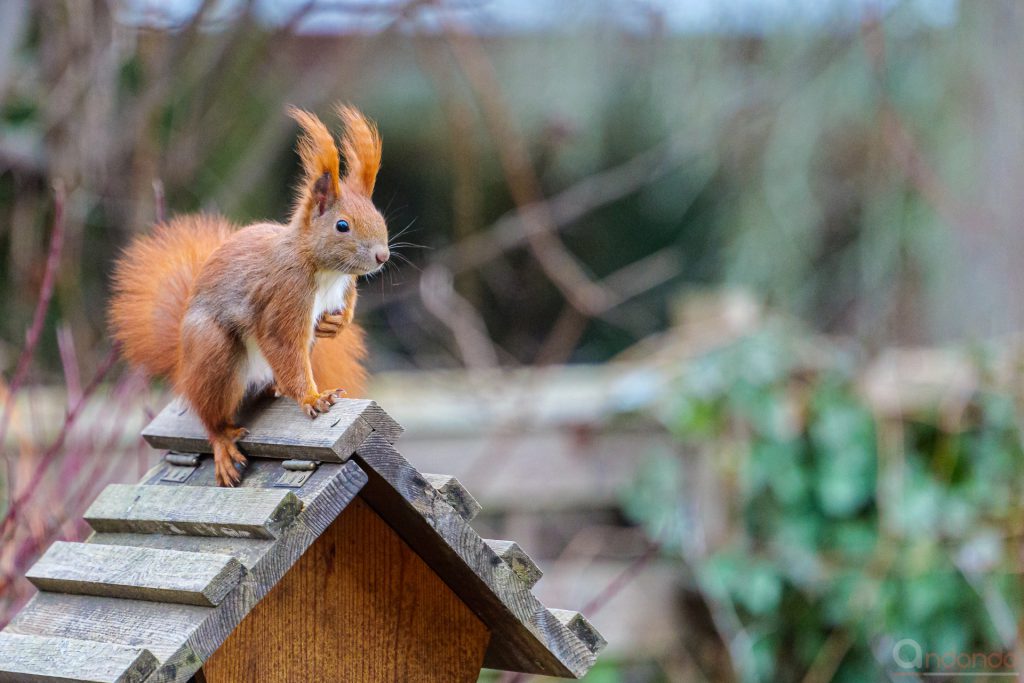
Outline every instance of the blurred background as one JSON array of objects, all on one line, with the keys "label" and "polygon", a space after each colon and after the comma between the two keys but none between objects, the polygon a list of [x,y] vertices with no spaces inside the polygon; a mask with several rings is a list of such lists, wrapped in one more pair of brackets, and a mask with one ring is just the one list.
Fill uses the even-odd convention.
[{"label": "blurred background", "polygon": [[[1021,647],[1024,536],[1021,365],[1024,180],[1024,6],[1013,0],[164,0],[0,2],[0,369],[0,625],[33,593],[21,575],[53,540],[83,538],[82,510],[107,482],[137,480],[160,455],[142,445],[138,429],[167,402],[166,386],[151,385],[117,361],[104,321],[111,264],[125,244],[164,216],[199,210],[223,212],[234,220],[285,219],[298,167],[287,103],[329,115],[333,101],[350,101],[378,121],[386,144],[375,196],[401,243],[394,268],[362,284],[358,317],[370,332],[372,395],[408,429],[398,447],[419,469],[458,475],[486,508],[474,524],[486,536],[516,539],[547,572],[536,588],[544,603],[581,608],[611,642],[589,681],[854,681],[902,679],[922,673],[1004,680]],[[1001,655],[978,663],[901,667],[892,647],[904,638],[937,655]],[[527,680],[485,672],[485,680]]]}]

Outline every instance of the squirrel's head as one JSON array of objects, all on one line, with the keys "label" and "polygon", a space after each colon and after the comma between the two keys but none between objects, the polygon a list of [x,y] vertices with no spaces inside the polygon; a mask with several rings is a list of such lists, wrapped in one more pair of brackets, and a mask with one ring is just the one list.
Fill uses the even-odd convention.
[{"label": "squirrel's head", "polygon": [[382,142],[374,124],[353,107],[338,104],[335,109],[344,126],[340,142],[346,163],[345,177],[339,177],[339,151],[328,129],[314,114],[292,107],[288,114],[298,122],[302,131],[298,144],[304,174],[298,189],[292,222],[299,230],[303,246],[309,250],[319,270],[335,270],[356,275],[364,275],[380,270],[390,257],[386,222],[372,201],[371,197],[381,158]]}]

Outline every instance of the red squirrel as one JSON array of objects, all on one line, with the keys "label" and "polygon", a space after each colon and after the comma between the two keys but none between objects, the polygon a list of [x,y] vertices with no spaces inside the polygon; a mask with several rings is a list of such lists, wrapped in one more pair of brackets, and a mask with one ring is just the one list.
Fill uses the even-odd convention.
[{"label": "red squirrel", "polygon": [[257,223],[237,229],[220,215],[184,215],[156,227],[152,234],[135,239],[115,264],[109,319],[126,360],[153,376],[170,378],[176,392],[187,400],[206,429],[213,449],[217,484],[232,487],[241,480],[238,468],[247,462],[235,443],[247,432],[233,421],[245,394],[271,388],[295,400],[311,418],[329,410],[344,390],[359,394],[365,381],[363,332],[352,320],[356,301],[356,277],[380,270],[390,257],[386,220],[370,200],[381,158],[382,142],[375,125],[354,108],[339,105],[336,110],[345,127],[340,141],[346,162],[346,176],[340,177],[339,150],[326,126],[314,114],[291,107],[288,113],[301,127],[298,149],[303,171],[289,223]]}]

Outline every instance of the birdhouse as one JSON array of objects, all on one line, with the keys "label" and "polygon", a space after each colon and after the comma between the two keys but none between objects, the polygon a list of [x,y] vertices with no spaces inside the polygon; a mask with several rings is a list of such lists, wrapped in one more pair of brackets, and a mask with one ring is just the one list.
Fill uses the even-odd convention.
[{"label": "birdhouse", "polygon": [[482,539],[469,524],[481,507],[453,476],[419,473],[393,446],[403,429],[371,400],[343,400],[312,422],[289,400],[253,404],[239,420],[250,432],[238,443],[250,461],[238,488],[216,487],[210,446],[198,421],[180,401],[172,402],[142,433],[151,446],[170,451],[137,485],[108,485],[84,514],[94,533],[83,543],[56,542],[26,574],[39,592],[0,634],[0,681],[203,681],[207,682],[384,681],[476,681],[482,667],[578,679],[590,669],[605,641],[579,612],[545,608],[530,591],[542,572],[515,542]]}]

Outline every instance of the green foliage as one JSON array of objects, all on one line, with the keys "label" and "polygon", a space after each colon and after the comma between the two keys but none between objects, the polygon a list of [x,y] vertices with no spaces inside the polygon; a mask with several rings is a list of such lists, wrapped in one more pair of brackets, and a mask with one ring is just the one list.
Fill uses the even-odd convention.
[{"label": "green foliage", "polygon": [[[680,445],[681,456],[652,457],[627,499],[627,511],[685,563],[712,614],[727,615],[715,621],[742,680],[800,681],[811,670],[826,674],[835,666],[834,680],[869,681],[900,669],[892,657],[892,644],[906,637],[916,640],[926,652],[1001,652],[1010,647],[1024,589],[1018,569],[1022,457],[1016,399],[991,379],[983,381],[954,424],[937,413],[883,418],[875,415],[857,387],[854,359],[772,328],[692,361],[653,407]],[[709,508],[693,505],[695,470],[713,470],[720,498]],[[725,532],[715,531],[707,516],[724,516]],[[983,357],[977,375],[991,377]]]},{"label": "green foliage", "polygon": [[31,122],[38,114],[36,105],[32,101],[25,99],[12,99],[4,102],[0,108],[0,121],[14,125],[19,125],[27,122]]}]

